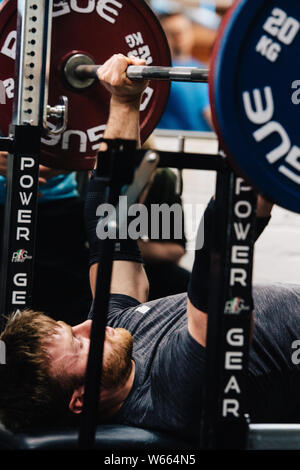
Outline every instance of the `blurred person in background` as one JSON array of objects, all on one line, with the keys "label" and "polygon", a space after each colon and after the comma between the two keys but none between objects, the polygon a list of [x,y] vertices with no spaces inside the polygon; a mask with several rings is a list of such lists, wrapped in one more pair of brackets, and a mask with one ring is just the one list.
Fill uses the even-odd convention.
[{"label": "blurred person in background", "polygon": [[[215,8],[211,5],[206,8],[198,8],[185,11],[181,2],[169,0],[153,0],[147,3],[157,15],[166,34],[171,52],[173,66],[181,66],[207,68],[207,64],[196,59],[193,51],[197,45],[195,33],[199,28],[201,32],[202,55],[205,59],[210,55],[212,46],[219,23],[219,18],[215,13]],[[186,240],[184,230],[184,215],[182,210],[182,239],[176,239],[172,233],[169,240],[164,240],[160,233],[158,240],[147,236],[138,243],[142,253],[150,286],[149,300],[155,299],[184,292],[187,288],[191,272],[179,265],[186,252]],[[162,129],[176,129],[192,131],[212,131],[212,125],[207,84],[197,83],[172,82],[170,95],[167,106],[158,127]],[[142,201],[146,206],[150,215],[152,204],[166,204],[170,207],[174,204],[179,204],[182,209],[182,201],[181,194],[178,190],[178,183],[177,178],[182,178],[181,174],[177,175],[170,169],[159,169]],[[146,145],[151,148],[155,148],[155,139],[150,139]],[[197,23],[193,22],[190,18],[197,18]],[[151,231],[151,217],[148,223]]]},{"label": "blurred person in background", "polygon": [[[141,196],[140,203],[144,204],[148,211],[148,232],[139,242],[139,247],[143,257],[145,270],[149,281],[150,286],[148,300],[152,300],[184,292],[187,288],[190,277],[190,272],[179,265],[181,258],[186,254],[186,243],[184,217],[181,195],[177,192],[177,176],[170,168],[162,168],[157,170],[151,183]],[[161,219],[167,215],[162,211],[159,225],[159,233],[155,234],[155,225],[157,222],[150,211],[153,205],[161,207],[167,206],[171,209],[168,213],[170,217],[168,221]],[[167,222],[170,232],[167,238],[162,232]],[[180,219],[178,216],[178,210],[180,213]],[[171,212],[173,208],[176,212]]]},{"label": "blurred person in background", "polygon": [[[209,58],[220,19],[215,12],[215,8],[213,4],[206,5],[202,4],[200,8],[185,9],[182,3],[170,0],[152,0],[151,7],[157,15],[165,32],[170,47],[173,66],[208,68]],[[157,127],[163,129],[208,132],[213,129],[208,90],[208,84],[202,83],[172,82],[169,99],[164,113]],[[197,50],[200,57],[199,50],[205,63],[198,60],[195,56]],[[200,30],[200,36],[195,33]]]},{"label": "blurred person in background", "polygon": [[[87,238],[84,228],[84,202],[79,192],[77,177],[76,173],[53,169],[40,165],[37,216],[35,260],[33,286],[32,309],[43,311],[56,320],[63,320],[73,325],[84,318],[89,310],[92,296],[89,285],[88,254]],[[0,152],[0,266],[1,266],[6,196],[6,174],[8,157],[6,152]]]},{"label": "blurred person in background", "polygon": [[[190,277],[190,271],[180,266],[179,264],[186,251],[185,222],[181,195],[182,191],[182,179],[178,180],[179,176],[172,169],[166,168],[159,168],[154,173],[151,179],[142,193],[139,200],[139,204],[144,204],[147,209],[148,217],[148,228],[147,233],[144,233],[138,243],[144,262],[145,271],[149,280],[150,287],[148,299],[153,300],[169,295],[174,295],[184,292],[187,288]],[[151,208],[155,206],[162,208],[159,224],[157,224],[157,220],[151,215]],[[155,140],[152,134],[143,145],[144,149],[155,149]],[[162,227],[167,223],[170,230],[168,237],[164,236]],[[168,216],[164,211],[163,207],[169,207],[170,220],[166,220]],[[174,215],[177,211],[176,227]],[[178,210],[181,214],[178,218]],[[172,207],[175,211],[173,214]],[[155,229],[159,227],[158,231]]]}]

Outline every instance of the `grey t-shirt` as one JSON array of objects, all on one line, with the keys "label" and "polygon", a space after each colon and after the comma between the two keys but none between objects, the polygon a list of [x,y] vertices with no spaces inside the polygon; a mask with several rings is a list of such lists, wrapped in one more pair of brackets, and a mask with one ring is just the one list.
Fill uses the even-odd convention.
[{"label": "grey t-shirt", "polygon": [[155,430],[172,432],[186,436],[192,425],[199,422],[201,407],[201,396],[205,359],[205,350],[188,334],[187,325],[186,307],[187,297],[185,293],[141,304],[134,299],[119,295],[113,295],[111,299],[108,325],[114,327],[120,327],[128,329],[134,338],[133,357],[136,367],[135,380],[131,391],[120,411],[114,418],[114,422]]},{"label": "grey t-shirt", "polygon": [[[199,434],[205,366],[205,349],[188,334],[186,310],[187,297],[185,293],[142,304],[130,297],[119,295],[111,295],[108,322],[109,326],[127,328],[134,338],[133,358],[137,367],[133,386],[121,409],[114,417],[114,422],[155,430],[164,431],[188,438],[197,438]],[[264,421],[283,422],[291,416],[300,422],[300,367],[292,362],[292,344],[295,339],[300,339],[300,286],[290,286],[276,285],[255,287],[253,292],[255,307],[255,323],[254,334],[250,352],[248,390],[247,395],[252,422]]]}]

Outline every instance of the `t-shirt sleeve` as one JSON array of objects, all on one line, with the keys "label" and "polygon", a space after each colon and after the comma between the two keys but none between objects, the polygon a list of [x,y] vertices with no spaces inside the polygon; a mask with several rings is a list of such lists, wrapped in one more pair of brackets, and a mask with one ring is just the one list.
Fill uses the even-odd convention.
[{"label": "t-shirt sleeve", "polygon": [[[121,315],[125,311],[130,308],[133,308],[139,305],[141,303],[136,299],[127,295],[117,294],[111,294],[110,296],[108,312],[108,320],[111,321],[115,319]],[[92,319],[94,314],[94,302],[93,302],[87,319]]]}]

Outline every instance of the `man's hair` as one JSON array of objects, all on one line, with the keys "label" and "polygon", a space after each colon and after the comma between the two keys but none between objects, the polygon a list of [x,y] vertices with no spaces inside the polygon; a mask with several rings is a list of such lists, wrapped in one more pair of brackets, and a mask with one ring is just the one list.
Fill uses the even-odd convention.
[{"label": "man's hair", "polygon": [[4,331],[0,336],[0,340],[4,342],[6,350],[6,357],[5,364],[0,365],[0,420],[5,427],[13,431],[23,430],[33,426],[48,426],[60,424],[72,424],[72,414],[68,409],[69,402],[76,384],[71,378],[67,380],[62,377],[54,377],[49,370],[50,359],[46,349],[47,340],[57,331],[57,322],[42,313],[30,310],[25,310],[9,317]]}]

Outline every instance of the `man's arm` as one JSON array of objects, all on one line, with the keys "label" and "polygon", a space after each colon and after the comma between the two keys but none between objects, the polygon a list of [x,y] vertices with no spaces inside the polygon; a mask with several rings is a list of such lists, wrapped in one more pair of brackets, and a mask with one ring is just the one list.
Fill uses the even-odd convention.
[{"label": "man's arm", "polygon": [[178,264],[180,260],[185,254],[185,250],[182,245],[172,242],[166,242],[146,241],[140,240],[139,245],[145,262],[154,263],[166,262],[170,262]]},{"label": "man's arm", "polygon": [[[129,65],[144,65],[145,61],[132,57],[129,58],[119,54],[112,57],[103,65],[99,68],[97,73],[99,80],[106,89],[111,93],[110,112],[104,136],[104,138],[111,139],[119,138],[123,139],[136,140],[140,146],[139,112],[142,94],[148,82],[143,81],[133,82],[126,77],[126,70]],[[149,284],[142,263],[123,260],[113,262],[113,268],[110,292],[120,294],[131,296],[143,303],[147,300]],[[90,268],[90,283],[93,296],[95,291],[98,268],[98,263],[94,263]]]},{"label": "man's arm", "polygon": [[[208,304],[209,286],[210,245],[212,225],[213,203],[211,202],[205,212],[204,217],[204,227],[205,233],[204,237],[205,243],[204,247],[196,252],[193,270],[191,276],[188,292],[187,314],[188,320],[188,330],[192,337],[203,346],[206,347],[206,342],[208,318],[207,311]],[[258,197],[256,213],[256,226],[255,241],[257,240],[270,220],[273,203],[269,202],[259,195]]]}]

